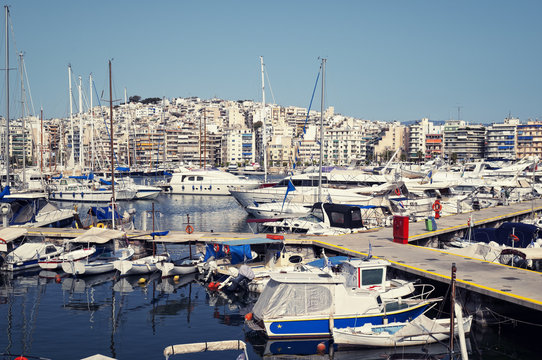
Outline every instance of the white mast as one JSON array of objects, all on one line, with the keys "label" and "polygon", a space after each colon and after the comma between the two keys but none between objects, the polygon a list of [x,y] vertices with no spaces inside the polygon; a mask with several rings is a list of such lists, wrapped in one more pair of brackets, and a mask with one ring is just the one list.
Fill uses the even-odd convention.
[{"label": "white mast", "polygon": [[90,167],[92,172],[94,169],[95,156],[94,139],[94,128],[93,107],[93,98],[92,94],[93,86],[92,74],[89,75],[90,91],[90,106],[91,128],[91,162]]},{"label": "white mast", "polygon": [[323,119],[324,115],[324,101],[325,79],[325,68],[326,60],[324,57],[322,60],[322,79],[321,102],[321,106],[320,129],[320,154],[319,175],[318,198],[318,202],[322,201],[321,197],[322,193],[321,189],[322,185],[322,175],[323,157],[324,135]]},{"label": "white mast", "polygon": [[70,114],[70,121],[71,143],[71,150],[69,166],[73,167],[72,168],[72,173],[73,175],[75,171],[74,167],[75,163],[74,150],[74,137],[73,118],[72,113],[73,115],[72,93],[71,69],[71,64],[68,65],[69,75],[69,92]]},{"label": "white mast", "polygon": [[127,114],[126,119],[126,148],[127,164],[129,168],[131,166],[130,155],[130,142],[129,138],[130,134],[130,128],[129,109],[127,99],[127,90],[125,86],[124,91],[124,98],[125,110]]},{"label": "white mast", "polygon": [[79,95],[79,113],[78,111],[79,117],[79,166],[82,171],[83,169],[84,160],[83,158],[84,154],[83,139],[83,112],[82,107],[83,109],[82,94],[82,78],[83,77],[79,76],[79,83],[78,87]]},{"label": "white mast", "polygon": [[267,183],[267,154],[266,147],[267,149],[266,136],[266,129],[265,98],[265,94],[264,71],[264,67],[263,56],[260,56],[261,70],[262,95],[262,141],[264,169],[264,183]]},{"label": "white mast", "polygon": [[27,187],[26,176],[26,136],[25,132],[26,128],[25,117],[25,91],[24,87],[23,66],[23,53],[19,53],[20,63],[21,88],[21,101],[22,107],[21,105],[22,115],[22,150],[23,170],[22,175],[23,187],[25,188]]}]

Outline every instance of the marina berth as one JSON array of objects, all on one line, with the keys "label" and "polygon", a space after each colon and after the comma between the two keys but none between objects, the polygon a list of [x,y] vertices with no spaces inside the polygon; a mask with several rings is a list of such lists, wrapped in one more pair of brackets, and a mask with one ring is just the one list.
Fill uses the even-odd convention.
[{"label": "marina berth", "polygon": [[224,196],[231,195],[231,191],[236,190],[254,189],[260,187],[260,182],[243,176],[238,176],[224,171],[216,170],[190,170],[185,168],[181,168],[173,173],[171,178],[165,186],[169,188],[169,191],[173,194],[196,195],[222,195]]}]

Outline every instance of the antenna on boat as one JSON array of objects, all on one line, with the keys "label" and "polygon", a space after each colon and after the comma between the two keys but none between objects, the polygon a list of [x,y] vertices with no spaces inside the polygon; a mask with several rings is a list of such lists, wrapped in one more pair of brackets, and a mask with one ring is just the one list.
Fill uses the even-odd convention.
[{"label": "antenna on boat", "polygon": [[372,258],[372,245],[370,239],[369,241],[369,248],[368,255],[364,258],[362,259],[363,261],[367,261]]}]

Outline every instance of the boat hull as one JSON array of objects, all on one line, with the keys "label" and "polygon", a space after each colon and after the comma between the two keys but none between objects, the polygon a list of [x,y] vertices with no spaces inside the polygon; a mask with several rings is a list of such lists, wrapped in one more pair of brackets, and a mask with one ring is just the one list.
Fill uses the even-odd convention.
[{"label": "boat hull", "polygon": [[405,322],[419,316],[425,312],[429,305],[428,301],[416,306],[393,312],[362,315],[336,315],[332,317],[326,316],[308,318],[299,318],[267,319],[263,321],[266,333],[269,338],[305,338],[328,337],[332,336],[330,329],[334,327],[340,329],[350,327],[357,327],[369,323],[376,325],[384,324],[385,321],[392,322]]}]

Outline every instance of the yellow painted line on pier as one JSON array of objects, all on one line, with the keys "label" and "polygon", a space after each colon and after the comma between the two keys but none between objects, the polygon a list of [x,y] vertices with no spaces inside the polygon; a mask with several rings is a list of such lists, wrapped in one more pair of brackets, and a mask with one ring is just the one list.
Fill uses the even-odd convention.
[{"label": "yellow painted line on pier", "polygon": [[[519,295],[514,294],[510,292],[506,292],[486,286],[478,284],[473,282],[460,279],[456,278],[456,281],[465,284],[492,292],[529,302],[534,303],[538,305],[542,305],[542,301],[537,300]],[[445,275],[438,273],[419,268],[392,260],[386,259],[388,261],[399,266],[406,267],[420,272],[434,275],[434,276],[446,279],[451,280],[451,276]],[[314,243],[326,244],[324,245],[351,252],[366,255],[367,254],[344,247],[324,242],[323,241],[313,240]],[[414,245],[408,244],[404,245],[418,247]],[[423,247],[427,249],[438,251],[437,249],[432,249]],[[379,258],[378,256],[374,256],[375,258]],[[477,259],[476,260],[482,261],[484,260]],[[449,255],[455,255],[454,253]]]},{"label": "yellow painted line on pier", "polygon": [[[435,230],[435,231],[426,232],[421,234],[417,234],[409,237],[408,240],[413,239],[421,237],[424,237],[428,235],[436,235],[447,232],[451,230],[469,226],[467,221],[467,223],[454,226]],[[482,219],[481,220],[473,221],[473,225],[486,223],[486,222],[494,220],[501,218],[512,217],[510,216],[518,215],[527,211],[537,211],[542,210],[542,207],[538,207],[531,210],[532,209],[526,210],[522,210],[511,213],[500,215],[494,217]]]}]

